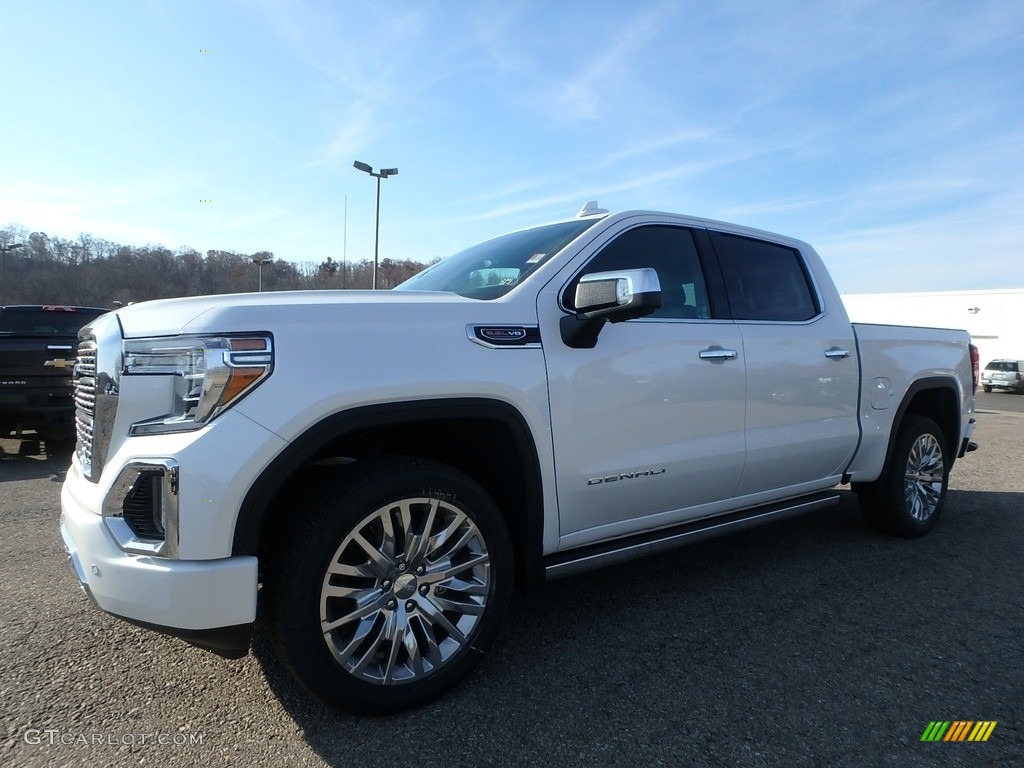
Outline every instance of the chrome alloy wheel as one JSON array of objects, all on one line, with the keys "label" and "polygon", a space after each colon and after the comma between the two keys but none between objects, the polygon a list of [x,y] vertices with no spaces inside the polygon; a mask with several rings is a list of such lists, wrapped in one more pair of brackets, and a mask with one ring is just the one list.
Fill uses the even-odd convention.
[{"label": "chrome alloy wheel", "polygon": [[482,616],[492,592],[492,573],[488,549],[478,526],[455,505],[439,498],[404,498],[380,507],[355,525],[334,554],[323,579],[320,597],[320,616],[323,638],[335,660],[354,677],[376,684],[389,685],[418,681],[452,660],[465,646]]},{"label": "chrome alloy wheel", "polygon": [[934,514],[940,502],[945,480],[945,471],[942,448],[935,436],[929,433],[924,433],[919,435],[909,451],[905,473],[904,491],[907,510],[911,517],[919,521],[925,521]]}]

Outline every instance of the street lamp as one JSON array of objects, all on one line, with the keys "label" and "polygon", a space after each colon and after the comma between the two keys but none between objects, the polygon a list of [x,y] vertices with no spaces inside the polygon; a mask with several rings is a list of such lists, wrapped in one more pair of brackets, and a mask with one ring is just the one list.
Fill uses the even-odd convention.
[{"label": "street lamp", "polygon": [[273,255],[254,255],[251,259],[253,263],[258,265],[259,271],[258,291],[262,293],[262,269],[264,264],[273,263]]},{"label": "street lamp", "polygon": [[380,180],[398,174],[398,168],[382,169],[376,174],[370,165],[356,160],[353,165],[357,169],[367,173],[377,179],[375,240],[374,259],[372,275],[372,289],[376,290],[377,286],[378,253],[379,235],[380,184]]},{"label": "street lamp", "polygon": [[6,253],[13,250],[24,247],[23,244],[0,245],[0,254],[2,254],[2,259],[0,259],[0,283],[2,283],[2,290],[0,290],[0,306],[5,305],[6,291]]}]

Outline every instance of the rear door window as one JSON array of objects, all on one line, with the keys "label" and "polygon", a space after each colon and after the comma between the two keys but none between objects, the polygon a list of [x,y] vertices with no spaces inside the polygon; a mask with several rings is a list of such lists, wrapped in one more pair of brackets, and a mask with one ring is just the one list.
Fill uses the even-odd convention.
[{"label": "rear door window", "polygon": [[792,248],[766,241],[724,233],[712,233],[712,237],[724,277],[733,319],[763,321],[807,321],[820,314],[820,305],[799,252]]}]

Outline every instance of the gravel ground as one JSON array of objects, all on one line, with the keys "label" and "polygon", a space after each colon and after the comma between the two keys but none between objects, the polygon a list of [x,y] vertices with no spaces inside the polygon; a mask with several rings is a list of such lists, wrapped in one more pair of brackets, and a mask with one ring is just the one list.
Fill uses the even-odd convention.
[{"label": "gravel ground", "polygon": [[[503,637],[474,674],[458,690],[430,706],[398,716],[366,719],[327,710],[296,688],[256,636],[254,655],[233,663],[95,611],[72,581],[58,532],[59,490],[67,457],[18,457],[16,441],[0,441],[8,454],[0,459],[0,683],[4,725],[0,764],[16,766],[166,765],[171,766],[667,765],[724,766],[1024,766],[1024,414],[987,408],[978,413],[980,450],[957,464],[943,522],[924,540],[904,541],[875,534],[866,527],[849,492],[838,508],[555,583],[533,597],[515,597]],[[921,743],[922,732],[933,720],[993,720],[999,723],[985,743]],[[1017,400],[979,397],[979,402],[1017,408]]]}]

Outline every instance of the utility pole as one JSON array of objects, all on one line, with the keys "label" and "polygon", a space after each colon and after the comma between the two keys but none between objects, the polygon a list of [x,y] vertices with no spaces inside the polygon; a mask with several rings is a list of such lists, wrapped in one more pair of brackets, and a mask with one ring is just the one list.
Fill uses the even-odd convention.
[{"label": "utility pole", "polygon": [[265,256],[256,255],[251,258],[253,263],[258,265],[259,269],[258,288],[258,292],[262,292],[262,270],[264,264],[272,263],[273,259],[273,255],[263,255]]},{"label": "utility pole", "polygon": [[357,169],[367,173],[377,179],[376,202],[376,215],[374,259],[372,277],[372,289],[376,290],[377,284],[379,232],[380,194],[380,183],[381,179],[398,174],[398,168],[382,169],[377,173],[373,172],[372,166],[360,161],[355,161],[353,165]]},{"label": "utility pole", "polygon": [[343,265],[342,269],[343,277],[343,291],[346,287],[347,259],[347,194],[344,198],[344,215],[343,238]]}]

